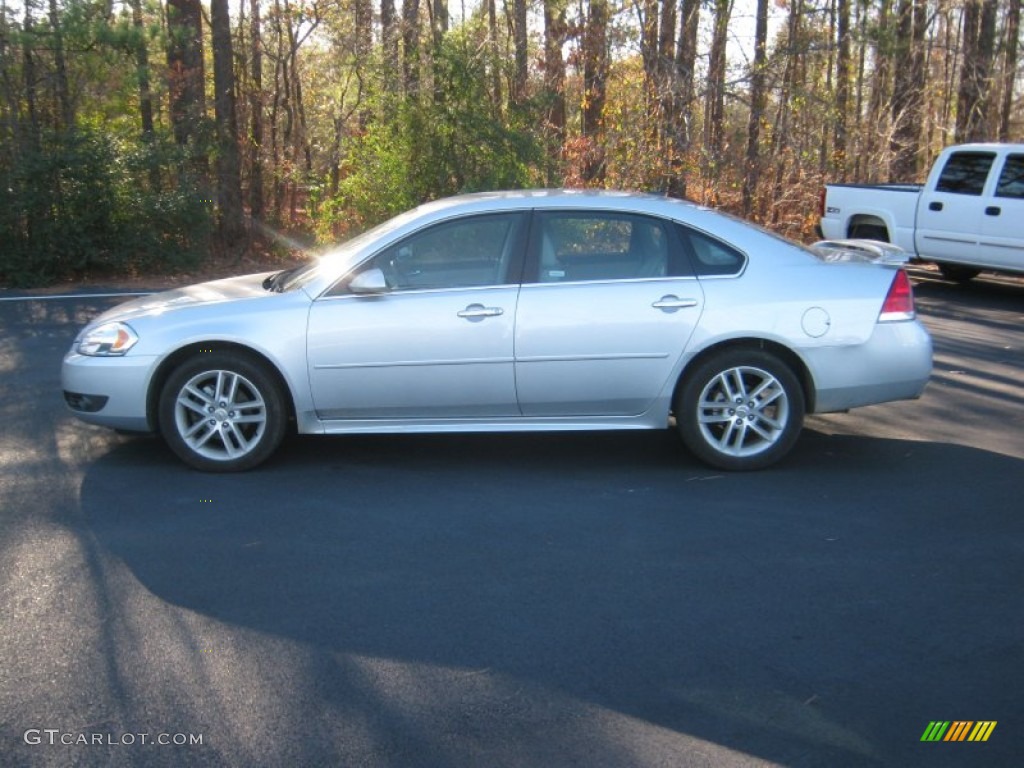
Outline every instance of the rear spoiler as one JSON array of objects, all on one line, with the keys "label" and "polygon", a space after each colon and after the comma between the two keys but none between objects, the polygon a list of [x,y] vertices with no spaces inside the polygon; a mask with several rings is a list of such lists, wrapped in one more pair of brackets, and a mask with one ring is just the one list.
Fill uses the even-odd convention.
[{"label": "rear spoiler", "polygon": [[910,259],[912,255],[894,244],[874,240],[860,239],[846,239],[842,240],[824,240],[815,243],[809,247],[825,262],[867,262],[890,266],[904,266]]}]

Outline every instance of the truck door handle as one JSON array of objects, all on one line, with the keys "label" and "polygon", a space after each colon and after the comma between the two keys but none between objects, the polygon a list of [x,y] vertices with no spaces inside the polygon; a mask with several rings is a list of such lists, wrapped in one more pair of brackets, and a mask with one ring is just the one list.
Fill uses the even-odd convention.
[{"label": "truck door handle", "polygon": [[985,208],[985,214],[988,216],[999,216],[1001,213],[1001,208],[997,206],[990,206]]},{"label": "truck door handle", "polygon": [[943,210],[943,202],[932,201],[934,202],[930,202],[928,207],[930,211],[938,212]]},{"label": "truck door handle", "polygon": [[461,318],[467,319],[471,321],[479,321],[487,317],[493,317],[503,315],[503,309],[498,307],[486,307],[481,304],[471,304],[456,314]]}]

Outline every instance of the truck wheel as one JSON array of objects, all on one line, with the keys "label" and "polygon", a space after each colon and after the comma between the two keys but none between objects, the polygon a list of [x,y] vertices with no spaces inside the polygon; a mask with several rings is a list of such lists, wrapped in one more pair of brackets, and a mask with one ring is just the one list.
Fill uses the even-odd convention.
[{"label": "truck wheel", "polygon": [[969,281],[980,274],[981,270],[976,268],[957,265],[945,264],[937,264],[942,275],[947,279],[956,282],[965,282]]},{"label": "truck wheel", "polygon": [[864,239],[873,240],[886,243],[890,242],[887,230],[885,226],[874,224],[858,223],[851,226],[849,230],[849,237],[853,239]]}]

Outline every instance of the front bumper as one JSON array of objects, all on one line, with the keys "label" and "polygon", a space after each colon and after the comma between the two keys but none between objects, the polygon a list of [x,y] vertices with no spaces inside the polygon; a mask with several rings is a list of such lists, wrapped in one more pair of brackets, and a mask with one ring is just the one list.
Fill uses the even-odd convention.
[{"label": "front bumper", "polygon": [[156,356],[93,357],[81,355],[73,350],[64,357],[61,374],[62,388],[69,408],[75,416],[85,422],[122,430],[147,432],[155,430],[155,424],[150,423],[147,414],[147,394],[151,378],[157,363]]}]

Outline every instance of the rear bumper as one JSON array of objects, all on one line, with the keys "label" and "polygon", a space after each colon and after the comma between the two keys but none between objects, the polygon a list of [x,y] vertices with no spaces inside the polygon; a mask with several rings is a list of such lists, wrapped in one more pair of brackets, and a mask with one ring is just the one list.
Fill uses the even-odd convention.
[{"label": "rear bumper", "polygon": [[920,323],[915,321],[878,323],[873,334],[865,344],[847,347],[826,347],[814,349],[806,355],[816,387],[814,413],[824,413],[898,400],[914,399],[920,396],[931,376],[932,364],[932,345],[930,336]]}]

